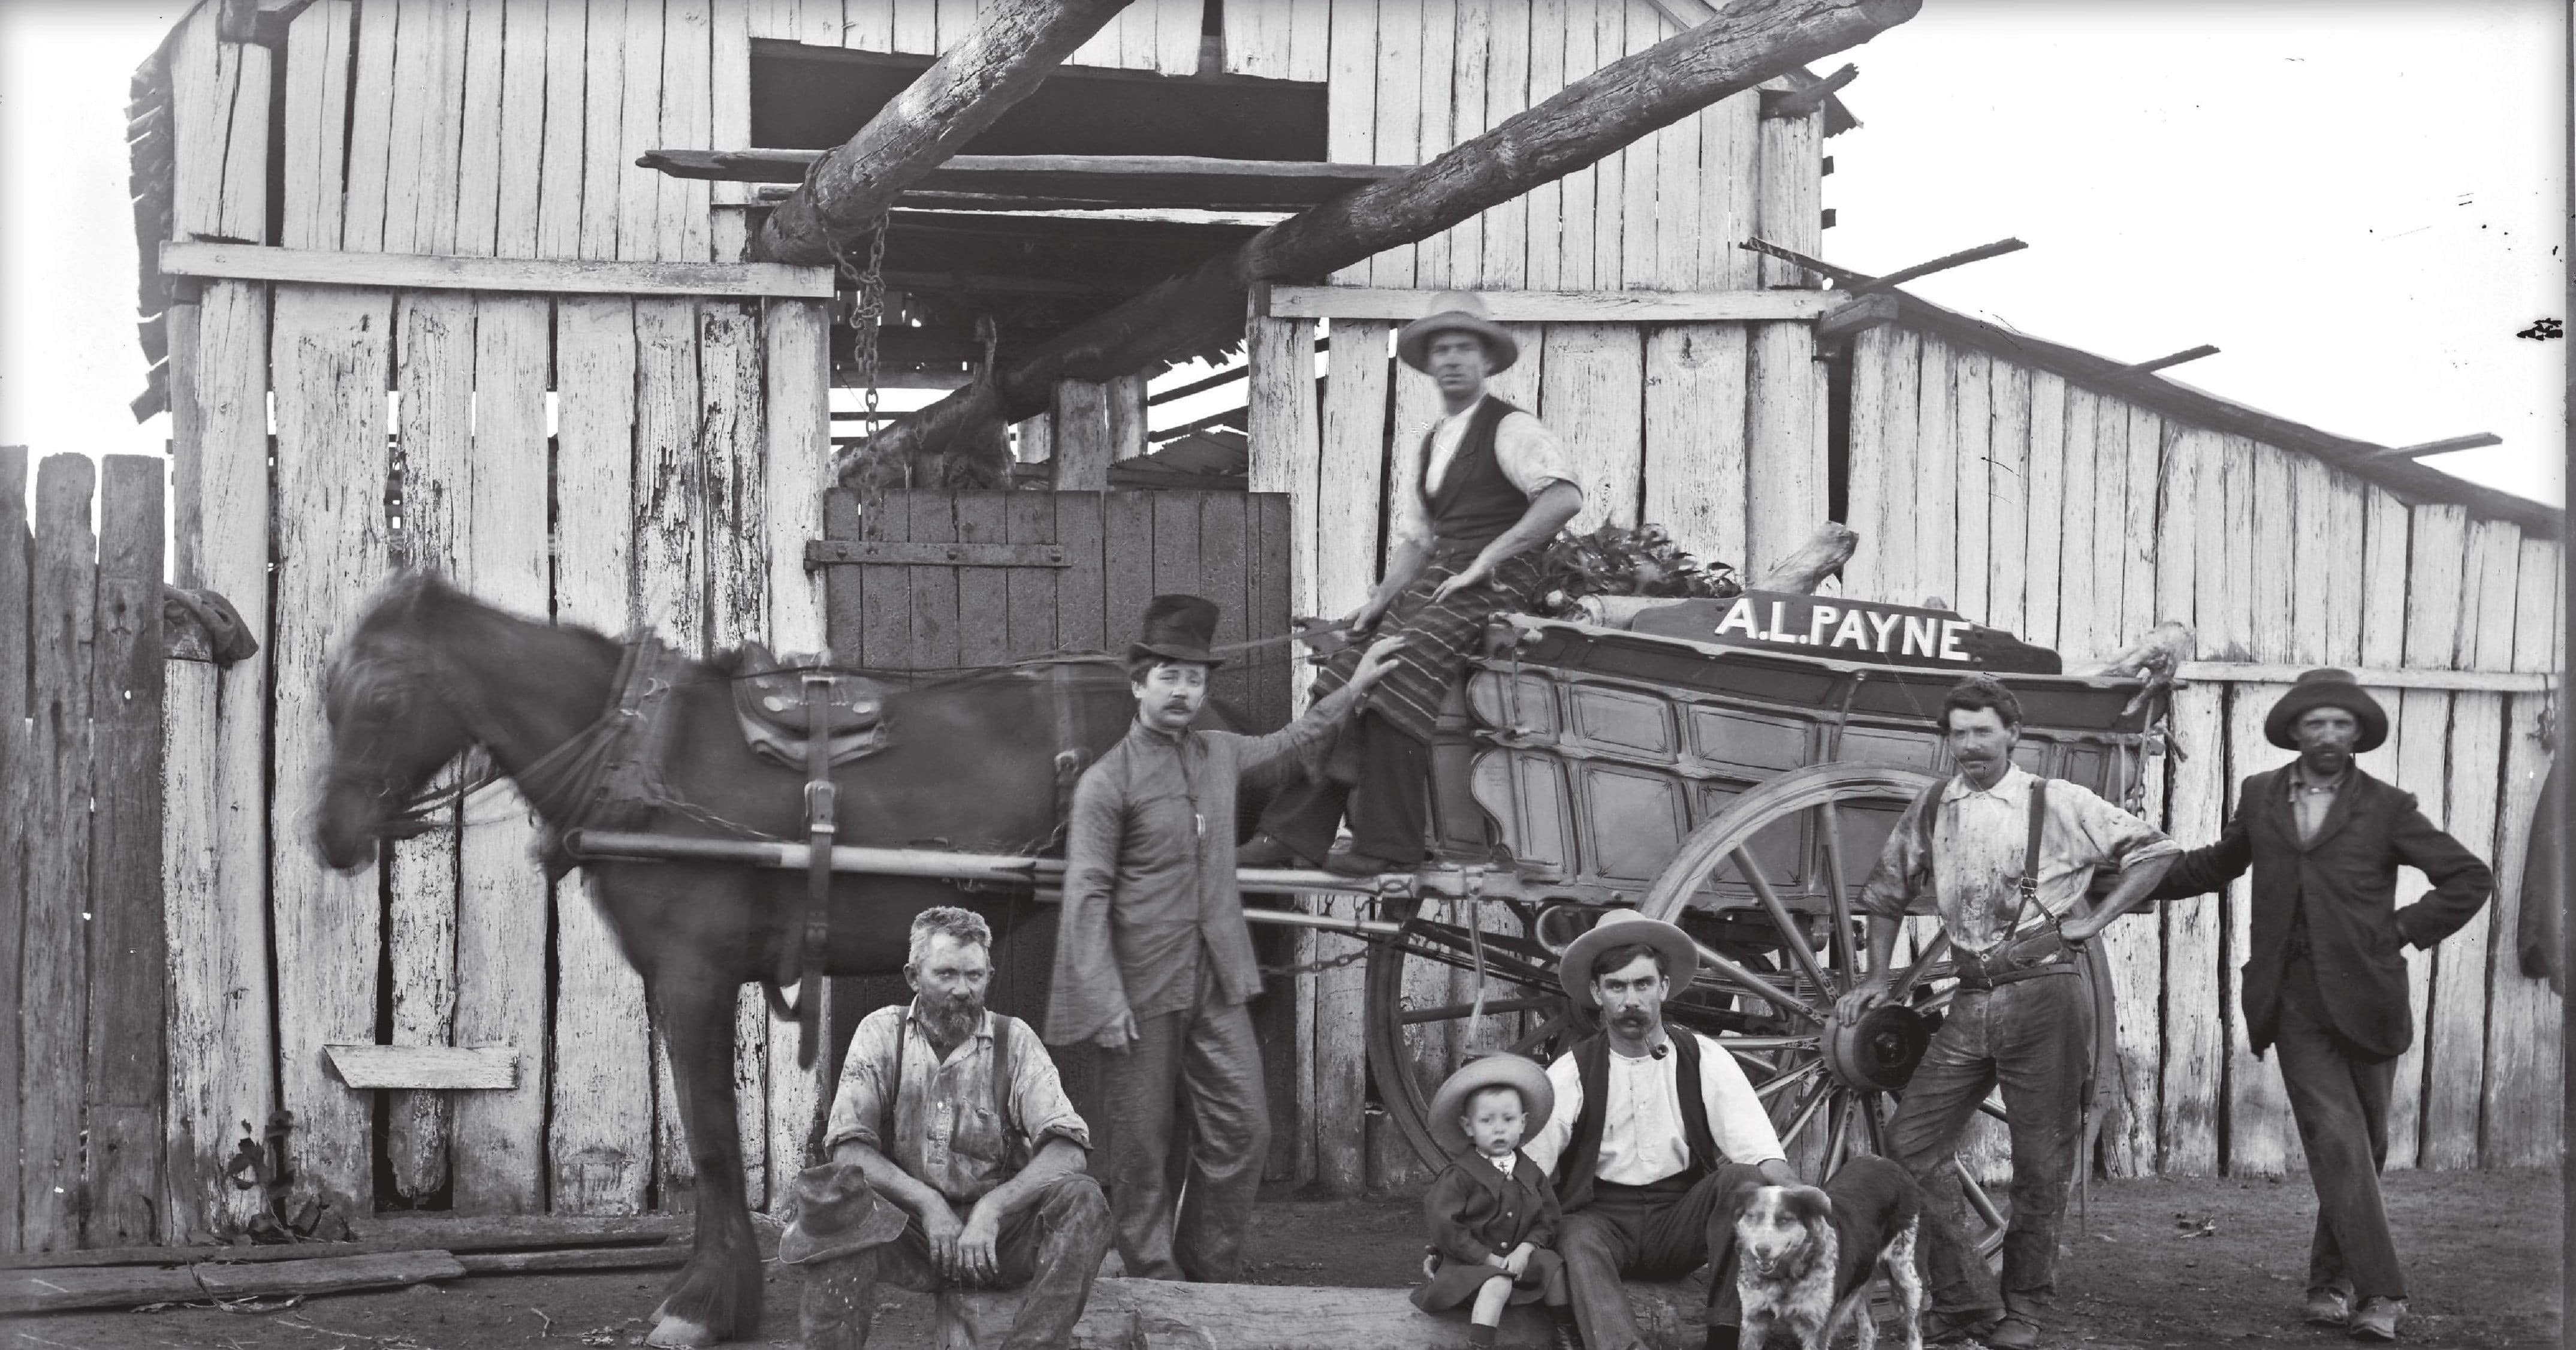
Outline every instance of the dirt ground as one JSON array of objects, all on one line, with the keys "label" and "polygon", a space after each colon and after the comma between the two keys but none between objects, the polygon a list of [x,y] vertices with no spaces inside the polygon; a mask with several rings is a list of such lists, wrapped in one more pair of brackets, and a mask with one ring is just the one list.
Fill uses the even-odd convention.
[{"label": "dirt ground", "polygon": [[[2096,1184],[2088,1222],[2068,1222],[2062,1325],[2050,1343],[2085,1350],[2167,1350],[2174,1347],[2346,1345],[2341,1334],[2307,1328],[2296,1319],[2314,1199],[2302,1178],[2285,1182],[2147,1181]],[[288,1311],[254,1316],[199,1309],[26,1318],[0,1328],[0,1350],[481,1350],[638,1344],[668,1272],[569,1276],[486,1276],[393,1292],[320,1298]],[[2414,1314],[2404,1343],[2467,1350],[2555,1346],[2559,1319],[2560,1189],[2554,1172],[2396,1174],[2387,1183],[2393,1221],[2409,1268]],[[1320,1201],[1280,1198],[1263,1203],[1252,1245],[1250,1280],[1270,1284],[1402,1286],[1421,1255],[1418,1211],[1411,1200]],[[895,1348],[928,1344],[927,1299],[893,1292],[874,1343]],[[772,1268],[765,1329],[749,1344],[794,1345],[794,1283]]]}]

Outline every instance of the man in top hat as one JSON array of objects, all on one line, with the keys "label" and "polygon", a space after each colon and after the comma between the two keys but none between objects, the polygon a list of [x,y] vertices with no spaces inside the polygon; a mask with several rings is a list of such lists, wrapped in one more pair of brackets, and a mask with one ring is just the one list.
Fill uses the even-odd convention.
[{"label": "man in top hat", "polygon": [[[1323,738],[1385,672],[1391,642],[1382,642],[1358,662],[1347,685],[1285,728],[1259,737],[1193,728],[1219,658],[1209,650],[1219,611],[1197,595],[1167,595],[1154,598],[1126,661],[1137,713],[1129,733],[1085,772],[1074,792],[1067,829],[1066,866],[1045,1034],[1051,1043],[1101,1046],[1111,1137],[1108,1170],[1116,1241],[1129,1276],[1210,1281],[1233,1279],[1266,1153],[1270,1117],[1248,1002],[1261,988],[1236,878],[1236,794],[1244,778],[1286,767],[1290,754]],[[1189,1097],[1191,1140],[1184,1200],[1175,1221],[1168,1171],[1177,1088]]]},{"label": "man in top hat", "polygon": [[1736,1212],[1743,1197],[1764,1184],[1797,1184],[1764,1104],[1721,1041],[1665,1026],[1660,1009],[1697,976],[1698,949],[1682,928],[1629,910],[1613,910],[1567,947],[1560,964],[1560,984],[1576,1006],[1597,1011],[1602,1028],[1548,1066],[1555,1111],[1522,1151],[1551,1177],[1564,1214],[1557,1238],[1583,1343],[1590,1350],[1630,1350],[1644,1344],[1620,1280],[1672,1280],[1710,1264],[1709,1350],[1735,1350],[1740,1318],[1731,1266]]},{"label": "man in top hat", "polygon": [[[1291,858],[1353,876],[1413,868],[1424,859],[1431,733],[1441,705],[1492,614],[1528,609],[1538,598],[1540,551],[1584,506],[1565,448],[1538,419],[1485,392],[1486,381],[1517,361],[1517,343],[1470,293],[1444,293],[1432,302],[1432,314],[1403,328],[1396,344],[1402,361],[1434,379],[1445,414],[1425,436],[1408,476],[1393,495],[1396,510],[1386,571],[1374,592],[1347,620],[1354,633],[1389,622],[1406,641],[1395,668],[1368,698],[1339,759],[1356,763],[1315,774],[1274,803],[1261,822],[1266,835],[1246,861],[1274,866]],[[1315,688],[1326,693],[1346,679],[1356,653],[1344,653],[1319,673]],[[1355,839],[1349,853],[1331,854],[1332,840],[1346,813]]]},{"label": "man in top hat", "polygon": [[[2393,1340],[2405,1308],[2404,1283],[2378,1188],[2395,1060],[2413,1040],[2405,948],[2429,949],[2473,918],[2493,891],[2490,869],[2420,812],[2414,797],[2361,771],[2353,759],[2386,739],[2387,714],[2345,671],[2305,671],[2265,718],[2266,739],[2299,755],[2292,764],[2245,778],[2233,814],[2217,842],[2182,855],[2155,890],[2159,898],[2176,898],[2217,890],[2252,867],[2250,956],[2243,969],[2242,1010],[2253,1051],[2275,1046],[2319,1204],[2307,1283],[2306,1312],[2310,1323],[2345,1327],[2359,1340]],[[2434,888],[2413,904],[2398,909],[2392,891],[2401,864],[2423,871]]]},{"label": "man in top hat", "polygon": [[[1934,1289],[1935,1337],[1969,1335],[2007,1350],[2037,1345],[2053,1289],[2058,1227],[2078,1155],[2094,1045],[2092,1000],[2075,953],[2108,922],[2145,900],[2180,848],[2155,828],[2075,783],[2039,779],[2011,761],[2023,718],[2017,695],[1989,675],[1964,678],[1945,695],[1940,719],[1957,773],[1925,793],[1902,813],[1861,893],[1859,908],[1870,917],[1870,976],[1839,1000],[1838,1024],[1859,1022],[1890,991],[1895,937],[1908,912],[1936,912],[1951,943],[1959,985],[1947,1013],[1906,1087],[1886,1131],[1891,1151],[1927,1190],[1924,1259]],[[2009,1110],[2012,1212],[2004,1239],[2001,1287],[1961,1232],[1966,1208],[1952,1159],[1970,1121],[1999,1081]],[[2108,869],[2119,878],[2098,909],[2084,909],[2093,877]]]},{"label": "man in top hat", "polygon": [[825,1127],[826,1162],[797,1176],[795,1221],[780,1238],[779,1260],[807,1274],[800,1309],[807,1350],[863,1350],[881,1281],[925,1293],[959,1285],[1026,1289],[1003,1346],[1010,1350],[1059,1350],[1068,1344],[1108,1241],[1108,1206],[1084,1169],[1089,1129],[1063,1093],[1056,1067],[1027,1025],[983,1007],[991,970],[989,925],[973,911],[945,906],[926,909],[913,919],[906,975],[916,998],[869,1014],[854,1031]]}]

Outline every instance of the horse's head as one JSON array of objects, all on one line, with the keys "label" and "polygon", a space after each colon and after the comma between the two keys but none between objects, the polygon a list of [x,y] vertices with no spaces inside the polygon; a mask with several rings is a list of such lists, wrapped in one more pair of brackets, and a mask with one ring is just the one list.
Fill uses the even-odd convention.
[{"label": "horse's head", "polygon": [[372,601],[332,660],[325,688],[325,708],[330,730],[330,755],[322,770],[313,822],[314,841],[326,863],[335,870],[353,872],[375,859],[379,839],[420,833],[420,822],[405,809],[440,767],[469,747],[470,734],[440,686],[436,647],[422,630],[422,604],[447,594],[442,584],[424,575],[400,579]]}]

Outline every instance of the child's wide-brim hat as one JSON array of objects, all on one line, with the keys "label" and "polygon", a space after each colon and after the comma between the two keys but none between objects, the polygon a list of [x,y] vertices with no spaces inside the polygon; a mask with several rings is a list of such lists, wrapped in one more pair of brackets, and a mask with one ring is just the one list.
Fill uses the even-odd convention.
[{"label": "child's wide-brim hat", "polygon": [[1503,1051],[1472,1060],[1450,1076],[1435,1092],[1429,1110],[1429,1125],[1436,1141],[1452,1155],[1473,1151],[1459,1119],[1473,1093],[1488,1087],[1509,1086],[1519,1091],[1526,1113],[1523,1141],[1535,1136],[1551,1115],[1554,1104],[1554,1090],[1543,1068],[1528,1058]]},{"label": "child's wide-brim hat", "polygon": [[1598,1007],[1593,990],[1594,964],[1606,949],[1627,944],[1648,943],[1665,954],[1665,972],[1675,993],[1687,988],[1695,980],[1700,960],[1695,942],[1680,927],[1629,909],[1611,909],[1604,913],[1591,929],[1576,938],[1566,949],[1560,963],[1560,984],[1578,1008],[1591,1009]]}]

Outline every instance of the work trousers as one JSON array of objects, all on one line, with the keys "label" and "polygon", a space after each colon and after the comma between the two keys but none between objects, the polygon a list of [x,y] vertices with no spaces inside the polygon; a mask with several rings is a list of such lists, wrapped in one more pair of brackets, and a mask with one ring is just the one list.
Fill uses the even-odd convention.
[{"label": "work trousers", "polygon": [[[1888,1124],[1895,1158],[1923,1184],[1928,1200],[1923,1249],[1936,1312],[1955,1322],[1973,1322],[2003,1309],[2032,1316],[2046,1307],[2053,1292],[2059,1228],[2079,1148],[2094,1028],[2089,984],[2082,974],[2051,974],[1957,995]],[[2012,1163],[2011,1214],[2004,1238],[2001,1288],[1966,1236],[1967,1211],[1958,1171],[1948,1166],[1971,1119],[1999,1081],[2008,1115]]]},{"label": "work trousers", "polygon": [[[1203,973],[1197,1002],[1192,1008],[1138,1018],[1138,1038],[1125,1051],[1101,1054],[1103,1099],[1111,1122],[1108,1171],[1115,1238],[1128,1276],[1204,1282],[1231,1282],[1241,1269],[1246,1231],[1267,1156],[1270,1124],[1259,1048],[1247,1006],[1228,1003]],[[1173,1157],[1176,1116],[1187,1101],[1186,1167]]]},{"label": "work trousers", "polygon": [[1365,710],[1339,734],[1347,739],[1353,782],[1344,782],[1333,772],[1307,778],[1281,794],[1263,815],[1262,830],[1313,865],[1320,866],[1329,854],[1339,825],[1348,815],[1355,851],[1401,867],[1417,866],[1425,856],[1430,748],[1374,710]]},{"label": "work trousers", "polygon": [[1596,1181],[1592,1200],[1564,1217],[1557,1236],[1578,1327],[1587,1350],[1627,1350],[1645,1345],[1621,1282],[1623,1278],[1657,1281],[1678,1280],[1706,1263],[1710,1268],[1708,1325],[1740,1325],[1740,1302],[1733,1270],[1734,1223],[1744,1197],[1766,1183],[1757,1167],[1723,1163],[1695,1182],[1682,1177],[1635,1187]]},{"label": "work trousers", "polygon": [[[997,1243],[998,1277],[987,1287],[1025,1290],[1001,1350],[1061,1350],[1068,1345],[1109,1239],[1108,1205],[1091,1177],[1077,1173],[1056,1178],[1038,1191],[1034,1199],[1002,1225]],[[951,1286],[938,1272],[924,1227],[916,1216],[895,1240],[848,1255],[815,1261],[803,1268],[805,1282],[800,1298],[800,1322],[805,1350],[863,1350],[868,1340],[879,1282],[931,1294]]]},{"label": "work trousers", "polygon": [[2308,960],[2295,956],[2284,969],[2274,1045],[2319,1204],[2307,1284],[2310,1291],[2341,1289],[2357,1303],[2372,1297],[2404,1298],[2404,1280],[2384,1209],[2379,1179],[2387,1151],[2387,1119],[2395,1060],[2370,1060],[2336,1032],[2324,1007]]}]

